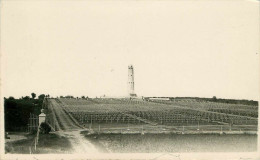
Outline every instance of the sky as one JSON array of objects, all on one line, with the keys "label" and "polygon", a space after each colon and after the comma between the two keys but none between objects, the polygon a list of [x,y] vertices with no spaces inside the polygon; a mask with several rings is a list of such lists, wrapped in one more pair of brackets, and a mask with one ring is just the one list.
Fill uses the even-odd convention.
[{"label": "sky", "polygon": [[135,84],[135,91],[138,96],[209,97],[258,100],[260,91],[259,84],[259,3],[252,1],[127,1],[63,1],[59,0],[53,1],[7,1],[3,0],[1,6],[1,92],[4,97],[13,96],[17,98],[35,93],[38,95],[42,93],[55,97],[60,95],[87,96],[92,97],[104,95],[109,96],[127,96],[127,79],[128,65],[132,64],[134,68]]}]

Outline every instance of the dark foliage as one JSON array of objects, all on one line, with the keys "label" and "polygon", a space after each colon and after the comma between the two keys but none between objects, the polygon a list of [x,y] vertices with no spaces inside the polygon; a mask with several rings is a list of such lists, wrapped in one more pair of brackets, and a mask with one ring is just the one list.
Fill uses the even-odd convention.
[{"label": "dark foliage", "polygon": [[42,99],[42,101],[45,97],[45,94],[42,94],[38,96],[38,99]]},{"label": "dark foliage", "polygon": [[29,96],[25,96],[24,98],[23,96],[23,99],[28,100],[31,98]]},{"label": "dark foliage", "polygon": [[15,98],[11,96],[10,95],[9,100],[14,100]]},{"label": "dark foliage", "polygon": [[32,99],[28,98],[18,99],[10,98],[8,99],[4,99],[4,102],[5,128],[6,131],[15,131],[15,128],[26,128],[27,126],[30,115],[30,113],[38,115],[40,114],[41,106],[42,108],[42,102],[44,101],[37,99]]},{"label": "dark foliage", "polygon": [[44,121],[42,124],[41,122],[40,129],[40,133],[43,134],[49,134],[49,133],[51,130],[50,126],[46,123]]},{"label": "dark foliage", "polygon": [[64,97],[66,98],[75,98],[72,96],[68,95],[66,96]]},{"label": "dark foliage", "polygon": [[35,93],[31,93],[32,98],[35,99],[36,95]]}]

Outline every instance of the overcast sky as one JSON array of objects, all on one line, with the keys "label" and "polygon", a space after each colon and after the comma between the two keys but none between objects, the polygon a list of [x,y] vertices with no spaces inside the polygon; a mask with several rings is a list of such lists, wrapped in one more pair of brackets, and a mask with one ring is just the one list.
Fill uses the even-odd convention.
[{"label": "overcast sky", "polygon": [[88,1],[26,1],[22,2],[14,1],[2,1],[1,12],[1,85],[2,92],[5,97],[13,96],[17,98],[22,96],[29,95],[33,92],[37,94],[44,93],[53,96],[67,95],[80,96],[100,96],[104,94],[108,96],[125,96],[127,92],[127,66],[133,63],[135,75],[135,90],[138,96],[185,96],[208,97],[216,96],[222,98],[250,99],[257,100],[259,95],[259,3],[252,1],[201,1],[197,2],[187,1],[183,2],[179,1],[112,1]]}]

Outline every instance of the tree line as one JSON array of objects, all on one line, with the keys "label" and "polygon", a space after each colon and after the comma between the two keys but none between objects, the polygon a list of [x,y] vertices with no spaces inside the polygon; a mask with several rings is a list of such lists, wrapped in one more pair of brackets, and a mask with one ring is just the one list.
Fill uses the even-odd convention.
[{"label": "tree line", "polygon": [[215,102],[219,103],[236,104],[249,105],[258,106],[258,101],[251,100],[247,100],[243,99],[242,100],[238,99],[228,99],[218,98],[215,96],[211,97],[213,98],[209,98],[193,97],[144,97],[145,100],[146,98],[146,100],[150,98],[169,98],[169,100],[176,100],[189,99],[193,99],[198,101],[202,101]]},{"label": "tree line", "polygon": [[31,93],[31,97],[29,96],[25,96],[18,99],[16,99],[12,96],[11,96],[8,98],[4,97],[4,111],[5,127],[5,131],[16,131],[18,127],[19,128],[26,128],[28,124],[29,116],[30,118],[30,113],[37,115],[39,115],[41,111],[42,107],[43,100],[45,97],[49,97],[49,95],[41,94],[36,98],[37,95],[35,93]]},{"label": "tree line", "polygon": [[[17,99],[12,96],[8,97],[9,98],[4,97],[4,113],[5,127],[5,131],[16,131],[18,127],[19,128],[26,128],[28,124],[29,116],[30,118],[30,113],[32,114],[39,115],[41,111],[44,98],[50,98],[50,94],[39,94],[38,97],[35,93],[31,93],[31,95],[29,96],[23,96]],[[74,98],[73,96],[68,95],[66,96],[60,96],[60,98]],[[83,96],[80,98],[84,99],[88,99],[88,96]],[[80,97],[75,97],[75,98],[79,98]]]}]

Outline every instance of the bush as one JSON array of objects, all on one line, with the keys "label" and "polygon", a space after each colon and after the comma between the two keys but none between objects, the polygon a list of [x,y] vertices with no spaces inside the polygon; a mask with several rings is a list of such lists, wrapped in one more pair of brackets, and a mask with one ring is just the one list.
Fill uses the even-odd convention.
[{"label": "bush", "polygon": [[47,123],[43,122],[42,124],[41,122],[40,129],[40,133],[43,134],[49,134],[49,133],[51,130],[51,128]]}]

